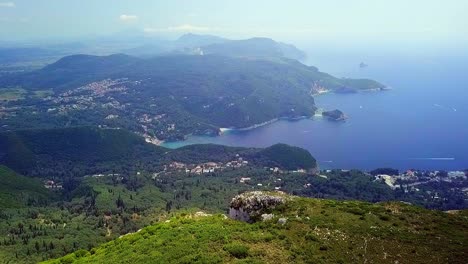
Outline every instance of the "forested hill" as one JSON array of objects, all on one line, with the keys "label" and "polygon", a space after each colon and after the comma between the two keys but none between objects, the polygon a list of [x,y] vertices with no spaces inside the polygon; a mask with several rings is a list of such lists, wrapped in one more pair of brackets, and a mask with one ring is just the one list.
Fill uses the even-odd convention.
[{"label": "forested hill", "polygon": [[[309,91],[317,86],[322,86],[328,89],[372,89],[384,87],[384,85],[372,80],[363,79],[353,83],[353,79],[343,78],[337,78],[319,71],[316,67],[307,66],[295,60],[270,56],[257,56],[253,54],[244,57],[213,55],[198,56],[194,55],[167,55],[144,59],[121,54],[117,54],[106,56],[99,56],[79,54],[65,57],[39,70],[14,76],[10,76],[1,81],[15,83],[29,89],[53,89],[58,90],[76,88],[76,85],[82,85],[90,81],[96,81],[108,78],[130,78],[136,80],[150,78],[165,82],[179,76],[174,82],[183,80],[188,83],[207,79],[206,85],[218,89],[229,88],[228,84],[245,81],[251,85],[255,84],[247,82],[255,79],[266,81],[271,78],[273,83],[282,82],[297,85],[289,88]],[[154,89],[163,90],[168,89],[168,83],[164,83]],[[225,82],[211,84],[210,81],[217,81],[224,76]],[[186,87],[184,89],[197,90],[197,87]]]},{"label": "forested hill", "polygon": [[[314,169],[317,165],[316,161],[308,151],[299,148],[281,144],[265,149],[229,147],[216,145],[194,145],[172,150],[148,143],[141,137],[131,132],[121,129],[102,129],[95,127],[71,127],[73,128],[24,130],[0,133],[0,163],[26,175],[46,177],[54,176],[61,178],[72,176],[79,176],[106,171],[125,172],[134,169],[140,169],[148,171],[158,170],[162,165],[173,161],[191,163],[216,162],[225,162],[235,159],[236,155],[241,155],[259,166],[278,166],[279,168],[292,170],[301,169]],[[276,149],[273,156],[269,149]],[[294,156],[294,163],[289,159]]]},{"label": "forested hill", "polygon": [[127,131],[115,129],[102,129],[90,127],[72,127],[74,128],[54,129],[26,130],[10,132],[5,132],[0,134],[0,162],[20,172],[29,174],[37,169],[46,170],[50,168],[52,174],[66,169],[60,166],[75,167],[92,167],[97,164],[101,164],[109,162],[118,164],[118,163],[136,159],[141,156],[144,157],[150,155],[156,157],[161,155],[166,149],[145,142],[143,138]]},{"label": "forested hill", "polygon": [[12,208],[45,205],[54,195],[43,186],[42,182],[37,179],[26,177],[18,174],[12,170],[0,164],[0,208]]},{"label": "forested hill", "polygon": [[[21,107],[20,115],[13,116],[6,121],[9,128],[18,129],[27,124],[32,128],[43,127],[55,127],[105,124],[111,127],[120,127],[165,140],[183,139],[187,134],[217,134],[222,127],[244,128],[278,118],[294,118],[313,115],[316,109],[313,95],[324,89],[339,91],[354,91],[383,88],[383,85],[375,81],[365,79],[359,80],[339,79],[293,60],[275,57],[238,57],[211,55],[200,56],[179,55],[165,56],[143,59],[120,54],[108,56],[75,55],[63,58],[55,63],[33,72],[10,75],[0,79],[0,86],[21,89],[25,93],[47,93],[42,99],[32,96],[33,102],[18,100],[14,104]],[[33,111],[36,118],[30,120]]]}]

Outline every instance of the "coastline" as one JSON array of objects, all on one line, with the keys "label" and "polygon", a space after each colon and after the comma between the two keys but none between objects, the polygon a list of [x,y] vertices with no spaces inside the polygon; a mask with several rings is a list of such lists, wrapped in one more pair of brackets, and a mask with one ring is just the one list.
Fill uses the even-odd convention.
[{"label": "coastline", "polygon": [[390,87],[381,87],[383,88],[378,88],[362,89],[358,90],[358,92],[373,92],[388,91],[393,89]]},{"label": "coastline", "polygon": [[[313,115],[309,116],[300,116],[292,118],[290,117],[281,117],[272,119],[261,123],[255,124],[251,126],[242,128],[237,128],[233,127],[229,128],[219,128],[219,132],[218,135],[205,135],[203,136],[213,137],[217,137],[222,135],[231,131],[247,131],[271,124],[281,120],[293,121],[305,119],[311,119],[315,116]],[[172,141],[158,140],[157,142],[153,140],[152,142],[146,141],[148,142],[157,145],[170,148],[174,148],[173,147],[165,145],[166,144],[171,145],[171,143],[184,142],[188,139],[186,138],[183,140]],[[187,137],[194,134],[189,134],[185,136]]]},{"label": "coastline", "polygon": [[[386,87],[375,88],[365,89],[357,89],[352,93],[360,93],[375,92],[388,91],[393,90],[393,88],[388,86],[384,86]],[[325,96],[331,94],[339,94],[341,93],[334,91],[336,90],[329,89],[327,90],[321,90],[316,92],[311,95],[314,97]]]},{"label": "coastline", "polygon": [[231,131],[246,131],[254,129],[271,124],[276,122],[280,120],[287,120],[292,121],[304,119],[313,117],[314,115],[310,116],[300,116],[292,118],[290,117],[281,117],[272,119],[261,123],[255,124],[251,126],[242,128],[237,128],[233,127],[229,128],[220,128],[220,134],[222,134]]},{"label": "coastline", "polygon": [[[248,131],[274,123],[280,120],[285,120],[292,121],[310,118],[311,119],[317,118],[321,119],[325,117],[322,115],[323,109],[317,108],[313,115],[308,116],[288,117],[280,117],[269,120],[264,122],[251,125],[251,126],[239,128],[235,127],[220,127],[218,130],[218,135],[212,135],[214,136],[218,136],[234,131]],[[386,86],[382,88],[377,88],[357,90],[357,93],[375,92],[392,90],[391,87]],[[330,89],[325,90],[321,90],[311,96],[325,96],[331,94],[337,94],[336,92]],[[154,140],[150,143],[157,145],[164,145],[165,143],[169,143],[172,141],[158,140]],[[346,114],[344,117],[333,121],[345,121],[350,118]],[[187,134],[186,137],[191,135],[193,134]],[[180,141],[187,141],[185,139]]]},{"label": "coastline", "polygon": [[254,125],[242,128],[237,128],[233,127],[229,128],[220,128],[221,133],[222,132],[235,131],[246,131],[250,130],[267,125],[275,122],[279,120],[279,118],[275,118],[261,123],[255,124]]}]

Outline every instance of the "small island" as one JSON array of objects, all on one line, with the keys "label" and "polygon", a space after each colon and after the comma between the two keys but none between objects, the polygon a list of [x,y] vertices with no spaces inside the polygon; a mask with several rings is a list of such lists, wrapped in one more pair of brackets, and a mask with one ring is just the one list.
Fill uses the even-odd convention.
[{"label": "small island", "polygon": [[335,121],[343,121],[347,119],[347,116],[341,111],[337,109],[330,111],[324,111],[322,114],[322,116],[326,117],[330,120]]}]

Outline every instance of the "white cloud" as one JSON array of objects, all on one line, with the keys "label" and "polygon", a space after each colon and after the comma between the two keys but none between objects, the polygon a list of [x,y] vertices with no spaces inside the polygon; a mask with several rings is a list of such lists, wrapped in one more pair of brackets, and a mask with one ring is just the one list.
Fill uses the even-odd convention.
[{"label": "white cloud", "polygon": [[16,6],[14,2],[0,2],[0,7],[14,7]]},{"label": "white cloud", "polygon": [[171,26],[164,28],[152,28],[148,27],[144,29],[144,32],[148,33],[165,32],[199,32],[212,31],[219,30],[219,29],[202,26],[196,26],[189,24],[183,24],[181,25],[175,26]]},{"label": "white cloud", "polygon": [[121,15],[120,15],[119,19],[121,20],[119,21],[126,22],[134,22],[138,20],[138,16],[134,15],[131,15],[123,14]]}]

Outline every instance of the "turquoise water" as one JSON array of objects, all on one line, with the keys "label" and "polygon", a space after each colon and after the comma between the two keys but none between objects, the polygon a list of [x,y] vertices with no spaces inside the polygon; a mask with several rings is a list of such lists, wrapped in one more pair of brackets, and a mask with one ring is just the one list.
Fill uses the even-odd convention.
[{"label": "turquoise water", "polygon": [[[189,144],[212,143],[236,146],[247,146],[264,147],[280,142],[302,147],[310,151],[319,161],[321,168],[371,169],[379,167],[430,169],[468,169],[468,103],[468,57],[418,56],[413,57],[401,56],[367,56],[350,56],[343,59],[335,58],[329,54],[310,58],[309,64],[318,65],[320,69],[338,76],[373,78],[393,88],[391,91],[353,94],[328,94],[316,97],[316,106],[327,109],[340,109],[350,117],[346,122],[333,122],[317,118],[294,121],[281,121],[248,131],[231,131],[217,137],[194,136],[183,142],[166,143],[165,146],[173,148]],[[357,67],[361,61],[365,61],[369,66],[363,69]]]}]

